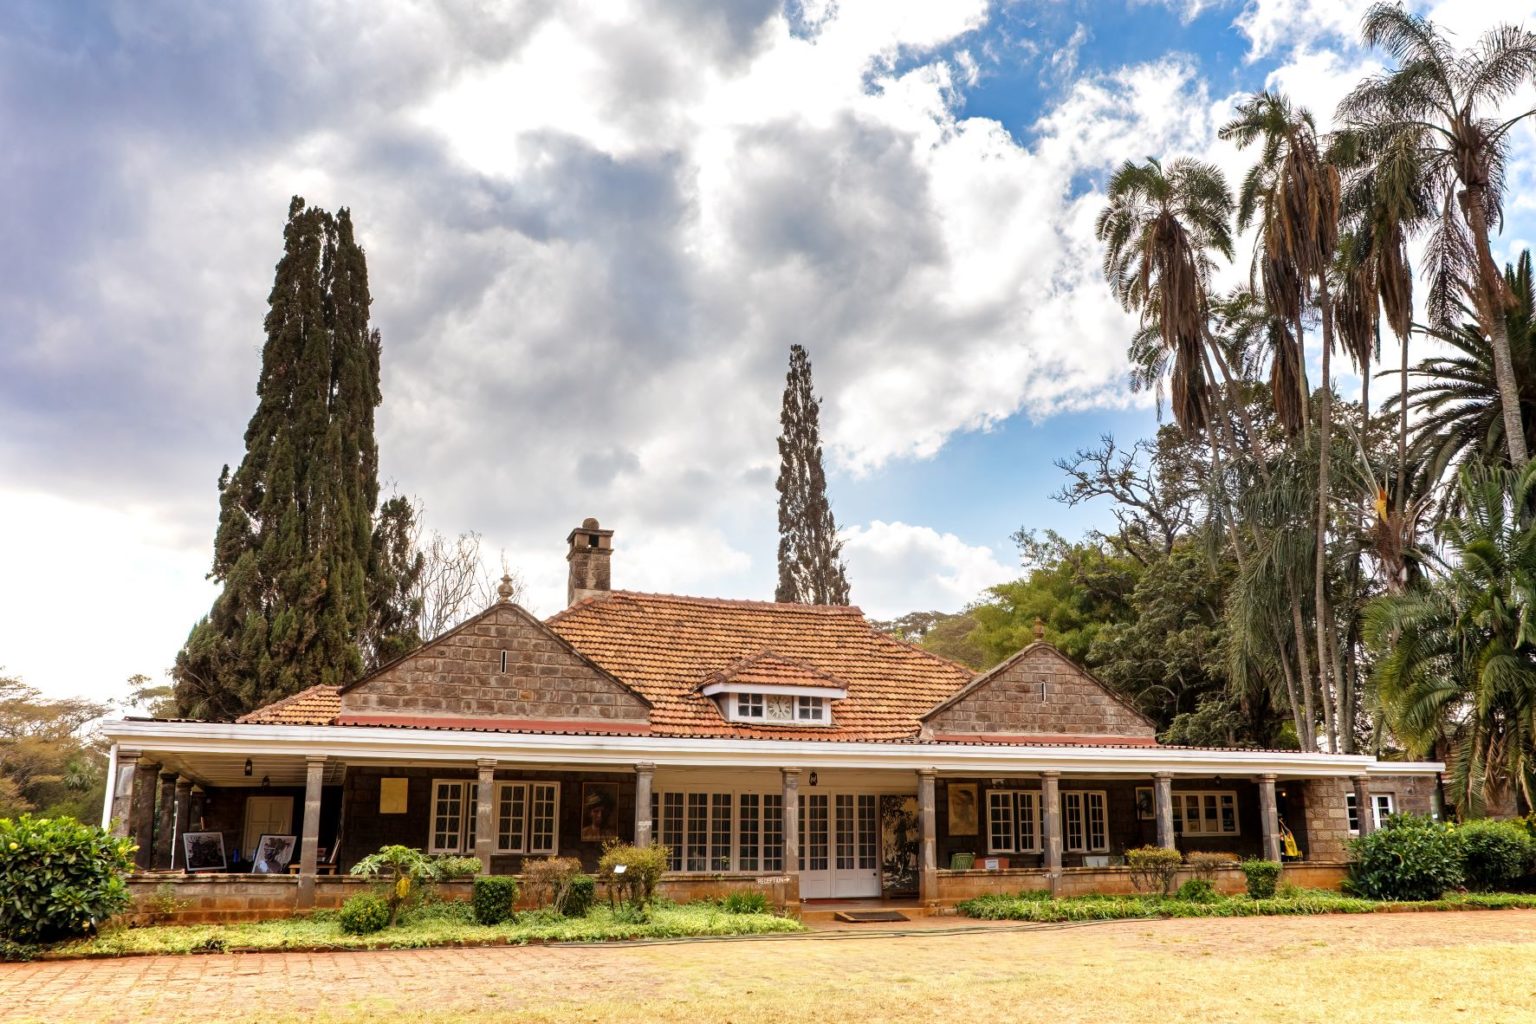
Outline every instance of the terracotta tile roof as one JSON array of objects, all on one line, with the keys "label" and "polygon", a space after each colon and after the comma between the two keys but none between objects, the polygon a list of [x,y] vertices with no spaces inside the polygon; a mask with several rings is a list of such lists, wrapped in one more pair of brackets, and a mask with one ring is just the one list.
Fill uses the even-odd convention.
[{"label": "terracotta tile roof", "polygon": [[[553,616],[546,624],[578,650],[652,701],[651,725],[656,734],[687,736],[729,736],[784,739],[873,740],[916,738],[921,716],[972,678],[970,670],[874,630],[857,608],[711,599],[617,591],[583,601]],[[712,702],[695,691],[706,678],[767,653],[804,671],[832,676],[847,686],[847,698],[832,703],[832,727],[752,726],[727,723]]]},{"label": "terracotta tile roof", "polygon": [[330,725],[341,711],[340,687],[329,685],[317,685],[250,712],[237,719],[237,723],[266,724]]},{"label": "terracotta tile roof", "polygon": [[846,689],[847,682],[803,662],[784,658],[769,649],[736,661],[705,677],[697,689],[719,683],[731,683],[746,686],[760,685],[814,687],[823,688],[834,687]]}]

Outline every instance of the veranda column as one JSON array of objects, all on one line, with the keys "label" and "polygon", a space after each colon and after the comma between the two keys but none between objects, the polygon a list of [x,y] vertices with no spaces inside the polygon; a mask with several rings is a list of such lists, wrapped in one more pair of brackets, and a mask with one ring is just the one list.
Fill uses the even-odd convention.
[{"label": "veranda column", "polygon": [[177,775],[173,772],[162,772],[159,777],[158,807],[155,825],[152,866],[156,869],[169,869],[171,865],[174,837],[175,811],[175,790]]},{"label": "veranda column", "polygon": [[1061,813],[1059,791],[1059,771],[1042,771],[1042,822],[1044,867],[1050,874],[1053,891],[1058,884],[1062,867],[1062,850]]},{"label": "veranda column", "polygon": [[634,828],[634,844],[640,847],[648,847],[653,843],[652,795],[653,789],[654,763],[639,763],[635,765],[636,781],[635,789]]},{"label": "veranda column", "polygon": [[1279,828],[1276,792],[1276,775],[1266,773],[1259,778],[1259,792],[1264,859],[1277,862],[1281,861],[1281,844]]},{"label": "veranda column", "polygon": [[306,784],[300,855],[300,874],[297,907],[305,909],[314,907],[318,859],[318,843],[322,792],[326,759],[323,755],[306,756]]},{"label": "veranda column", "polygon": [[936,907],[938,899],[937,852],[937,821],[935,769],[922,767],[918,772],[918,799],[920,850],[919,873],[919,898],[925,907]]},{"label": "veranda column", "polygon": [[1360,775],[1352,778],[1355,796],[1356,812],[1358,827],[1358,834],[1362,837],[1367,835],[1374,831],[1374,809],[1370,790],[1368,776]]},{"label": "veranda column", "polygon": [[170,865],[173,869],[184,860],[178,847],[182,845],[180,836],[189,831],[188,824],[190,817],[190,800],[192,783],[190,778],[178,777],[175,786],[174,825],[173,823]]},{"label": "veranda column", "polygon": [[1157,846],[1168,849],[1174,849],[1176,845],[1173,824],[1171,789],[1171,773],[1165,772],[1154,773],[1154,794]]},{"label": "veranda column", "polygon": [[799,784],[801,768],[782,768],[782,807],[783,867],[787,880],[785,901],[798,909],[799,899],[800,848],[799,843]]},{"label": "veranda column", "polygon": [[135,764],[132,789],[133,793],[130,815],[130,832],[138,848],[135,854],[136,865],[141,870],[148,870],[152,867],[155,808],[156,781],[161,765],[141,762]]},{"label": "veranda column", "polygon": [[143,756],[139,750],[118,749],[116,761],[116,775],[109,823],[112,834],[120,837],[132,835],[131,824],[133,808],[134,784],[137,773],[137,762]]},{"label": "veranda column", "polygon": [[479,759],[477,763],[478,777],[475,854],[480,862],[482,876],[491,874],[492,858],[496,843],[495,828],[495,788],[494,777],[496,761],[492,759]]}]

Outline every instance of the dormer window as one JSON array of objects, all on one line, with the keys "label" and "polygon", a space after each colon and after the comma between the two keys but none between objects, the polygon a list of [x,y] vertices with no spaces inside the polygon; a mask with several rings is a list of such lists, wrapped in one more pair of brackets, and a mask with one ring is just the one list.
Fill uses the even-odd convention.
[{"label": "dormer window", "polygon": [[800,696],[797,700],[797,718],[800,722],[820,724],[825,721],[825,707],[824,698],[813,696]]},{"label": "dormer window", "polygon": [[765,717],[764,700],[764,695],[757,693],[741,693],[736,695],[736,716],[740,719],[761,719]]},{"label": "dormer window", "polygon": [[847,686],[843,681],[819,669],[765,651],[727,667],[704,680],[696,692],[714,701],[725,720],[744,724],[801,727],[829,727],[834,725],[832,702],[847,697]]}]

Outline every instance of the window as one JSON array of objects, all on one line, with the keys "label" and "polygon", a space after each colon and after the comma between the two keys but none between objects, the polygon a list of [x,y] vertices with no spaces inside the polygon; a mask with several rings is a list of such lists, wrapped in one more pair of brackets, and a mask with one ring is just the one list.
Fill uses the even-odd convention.
[{"label": "window", "polygon": [[1239,835],[1235,793],[1230,791],[1191,792],[1179,791],[1172,793],[1173,826],[1175,835]]},{"label": "window", "polygon": [[1039,851],[1040,821],[1039,793],[1035,791],[987,790],[988,853],[1022,853]]},{"label": "window", "polygon": [[799,696],[797,706],[797,720],[804,722],[824,722],[824,702],[822,697]]},{"label": "window", "polygon": [[533,855],[551,855],[557,853],[558,783],[503,782],[497,784],[497,851]]},{"label": "window", "polygon": [[431,825],[428,847],[428,853],[473,853],[475,848],[478,783],[473,781],[434,780]]},{"label": "window", "polygon": [[[1373,812],[1373,822],[1375,828],[1380,828],[1385,820],[1395,812],[1394,796],[1390,794],[1372,794]],[[1356,798],[1355,792],[1347,793],[1348,830],[1353,834],[1359,834],[1359,825]]]},{"label": "window", "polygon": [[737,695],[737,718],[753,718],[760,719],[764,717],[764,703],[762,694],[751,694],[743,693]]},{"label": "window", "polygon": [[1069,852],[1106,852],[1108,847],[1106,794],[1101,791],[1071,791],[1062,793],[1064,849]]},{"label": "window", "polygon": [[830,707],[826,697],[821,695],[792,695],[757,692],[732,692],[718,695],[719,705],[726,718],[731,721],[752,723],[817,726],[830,725]]},{"label": "window", "polygon": [[[742,822],[733,817],[734,794],[727,792],[683,792],[669,791],[652,794],[653,835],[669,850],[668,870],[677,871],[728,871],[733,869],[733,843],[738,828],[742,829],[743,843],[749,842],[744,808]],[[762,831],[754,806],[751,828]]]}]

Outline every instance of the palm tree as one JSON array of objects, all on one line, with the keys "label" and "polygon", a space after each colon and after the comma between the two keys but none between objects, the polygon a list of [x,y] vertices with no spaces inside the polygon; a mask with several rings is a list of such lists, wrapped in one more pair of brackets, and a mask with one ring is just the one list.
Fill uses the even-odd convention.
[{"label": "palm tree", "polygon": [[1435,213],[1428,247],[1429,309],[1432,324],[1444,330],[1458,314],[1458,299],[1465,299],[1475,312],[1479,327],[1490,341],[1506,443],[1512,465],[1521,469],[1530,457],[1504,314],[1514,301],[1492,256],[1490,234],[1501,229],[1506,152],[1510,130],[1536,110],[1524,110],[1502,121],[1494,113],[1536,74],[1536,33],[1507,24],[1490,29],[1468,50],[1456,50],[1436,25],[1396,4],[1376,3],[1362,21],[1365,44],[1382,47],[1397,66],[1363,81],[1340,103],[1339,118],[1352,129],[1413,155],[1419,186]]},{"label": "palm tree", "polygon": [[[1413,372],[1422,381],[1409,390],[1402,410],[1414,412],[1414,449],[1437,477],[1451,466],[1494,458],[1505,448],[1503,437],[1506,423],[1492,344],[1469,309],[1469,320],[1451,329],[1431,328],[1424,332],[1456,351],[1424,359]],[[1532,253],[1527,249],[1515,266],[1506,267],[1504,280],[1515,301],[1505,312],[1505,334],[1509,341],[1511,361],[1519,386],[1521,414],[1527,447],[1536,446],[1536,282],[1533,278]]]},{"label": "palm tree", "polygon": [[1427,754],[1443,742],[1451,745],[1451,773],[1460,816],[1474,815],[1513,790],[1528,808],[1534,805],[1533,775],[1536,771],[1536,513],[1536,464],[1517,472],[1506,467],[1465,464],[1459,475],[1462,512],[1444,521],[1441,531],[1449,556],[1445,573],[1429,586],[1380,598],[1367,607],[1365,639],[1379,652],[1375,673],[1378,693],[1394,732],[1418,755]]},{"label": "palm tree", "polygon": [[1313,565],[1315,649],[1319,689],[1330,750],[1349,749],[1353,708],[1336,707],[1329,690],[1330,665],[1343,697],[1342,663],[1335,638],[1330,636],[1327,596],[1327,537],[1330,499],[1331,403],[1330,357],[1334,342],[1334,312],[1328,275],[1338,247],[1342,181],[1336,167],[1325,158],[1313,118],[1305,108],[1296,108],[1281,94],[1264,92],[1237,106],[1237,117],[1220,129],[1219,137],[1234,141],[1241,150],[1258,142],[1261,155],[1244,179],[1238,198],[1238,224],[1245,229],[1258,218],[1260,235],[1254,268],[1266,302],[1276,314],[1294,324],[1297,343],[1304,337],[1302,312],[1315,287],[1322,328],[1317,487],[1315,513],[1317,527]]}]

